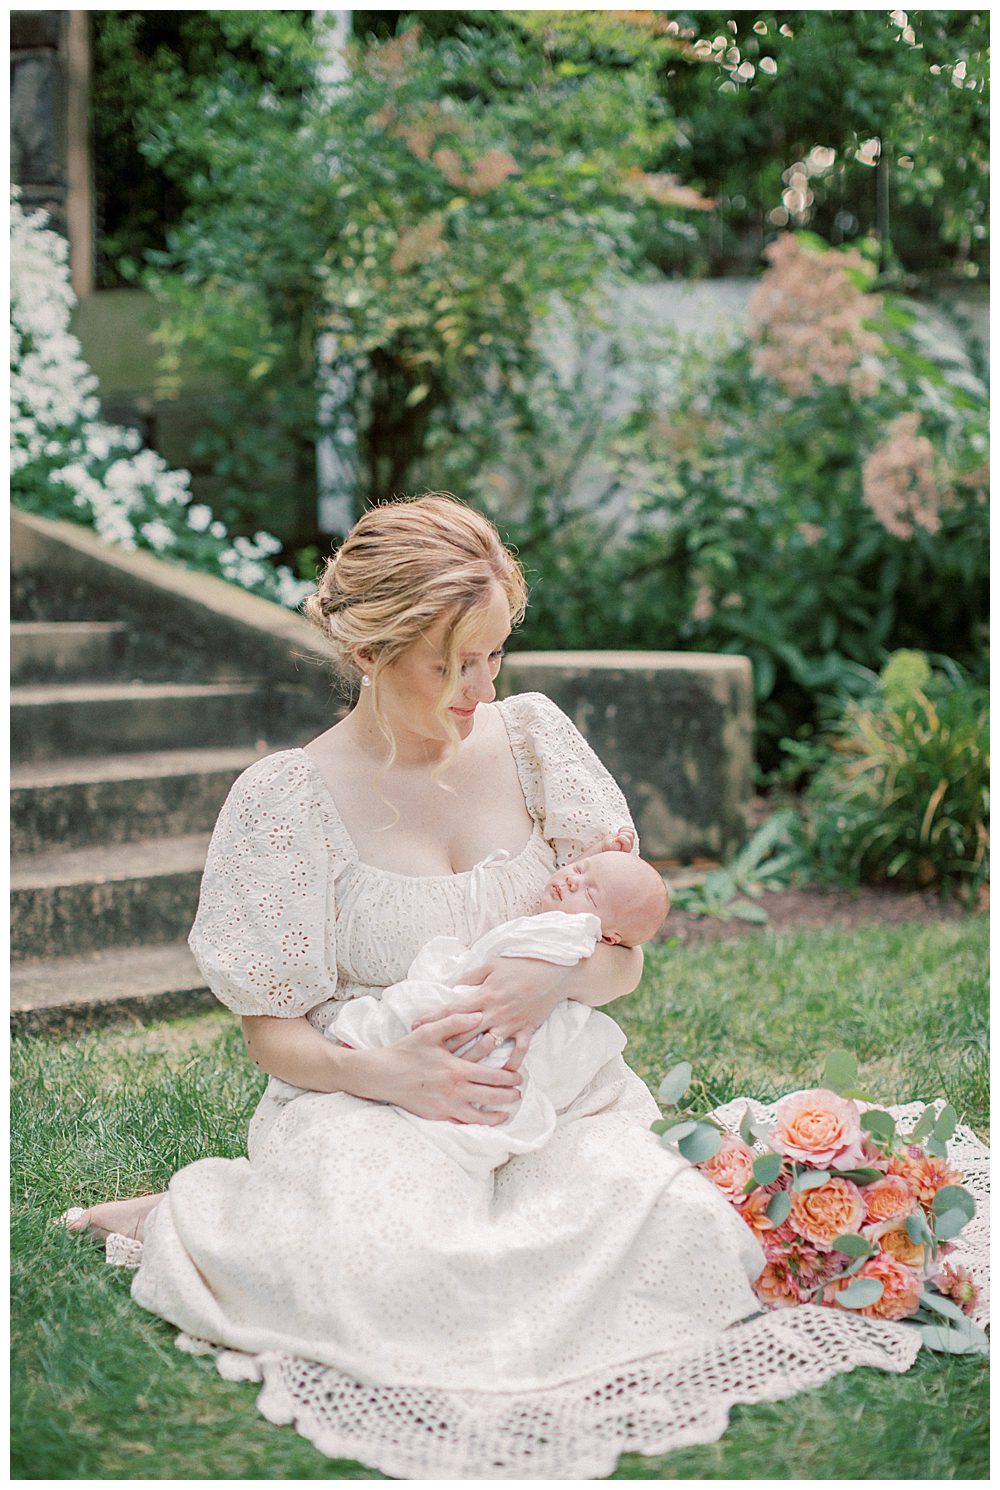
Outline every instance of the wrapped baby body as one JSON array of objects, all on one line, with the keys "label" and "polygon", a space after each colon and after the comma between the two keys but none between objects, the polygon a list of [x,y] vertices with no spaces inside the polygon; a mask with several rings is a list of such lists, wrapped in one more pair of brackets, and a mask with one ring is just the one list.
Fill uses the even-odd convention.
[{"label": "wrapped baby body", "polygon": [[[363,996],[344,1004],[326,1031],[327,1037],[357,1049],[379,1048],[405,1037],[418,1019],[452,1009],[459,994],[476,992],[461,980],[499,956],[530,957],[569,967],[592,954],[601,936],[601,924],[596,915],[546,912],[511,920],[478,937],[468,948],[453,937],[435,937],[422,948],[408,970],[408,978],[388,987],[379,997]],[[533,1035],[522,1063],[522,1099],[505,1124],[462,1124],[421,1118],[400,1108],[404,1116],[473,1177],[486,1179],[513,1155],[539,1150],[553,1133],[558,1115],[582,1092],[605,1063],[622,1052],[626,1035],[608,1015],[572,1000],[563,1001]],[[487,1064],[500,1067],[509,1059],[514,1043],[508,1040],[484,1059]]]}]

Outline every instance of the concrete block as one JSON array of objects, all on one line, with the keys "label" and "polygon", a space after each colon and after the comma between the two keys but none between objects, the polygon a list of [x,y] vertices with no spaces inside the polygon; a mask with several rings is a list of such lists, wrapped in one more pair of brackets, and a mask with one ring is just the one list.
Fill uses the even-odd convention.
[{"label": "concrete block", "polygon": [[127,633],[123,623],[81,622],[58,623],[36,622],[14,622],[11,626],[11,678],[13,682],[81,679],[85,677],[108,678],[119,673],[126,655]]},{"label": "concrete block", "polygon": [[505,663],[501,675],[503,694],[538,691],[552,699],[574,722],[623,789],[636,822],[644,857],[655,861],[729,857],[745,841],[752,779],[753,707],[752,674],[749,658],[724,654],[607,651],[514,653]]}]

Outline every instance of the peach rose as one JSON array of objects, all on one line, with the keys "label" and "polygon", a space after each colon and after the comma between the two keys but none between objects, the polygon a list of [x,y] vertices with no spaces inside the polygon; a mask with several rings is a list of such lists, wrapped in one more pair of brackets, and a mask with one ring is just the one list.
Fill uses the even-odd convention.
[{"label": "peach rose", "polygon": [[901,1175],[909,1184],[916,1197],[925,1209],[929,1207],[938,1191],[945,1186],[961,1184],[965,1174],[951,1168],[948,1160],[925,1154],[919,1150],[919,1157],[914,1157],[911,1151],[904,1155],[894,1156],[889,1165],[889,1173]]},{"label": "peach rose", "polygon": [[923,1274],[925,1263],[925,1250],[922,1244],[914,1243],[910,1238],[902,1220],[898,1219],[877,1226],[863,1229],[867,1238],[877,1244],[880,1251],[891,1256],[907,1267]]},{"label": "peach rose", "polygon": [[772,1261],[767,1263],[753,1285],[760,1300],[771,1307],[789,1307],[802,1303],[802,1295],[787,1265],[778,1261]]},{"label": "peach rose", "polygon": [[[918,1305],[922,1285],[921,1279],[902,1263],[887,1253],[881,1253],[867,1260],[855,1276],[857,1278],[870,1278],[883,1283],[882,1296],[874,1304],[849,1312],[867,1317],[889,1320],[899,1320],[914,1312]],[[837,1305],[837,1296],[852,1279],[841,1279],[826,1288],[823,1301],[826,1305]]]},{"label": "peach rose", "polygon": [[933,1282],[942,1294],[954,1300],[968,1314],[973,1314],[979,1298],[979,1289],[968,1269],[959,1265],[946,1264],[935,1276]]},{"label": "peach rose", "polygon": [[859,1189],[853,1182],[839,1178],[832,1178],[823,1185],[810,1190],[792,1193],[790,1221],[797,1233],[823,1251],[829,1251],[836,1236],[843,1233],[856,1232],[864,1218],[864,1206]]},{"label": "peach rose", "polygon": [[903,1217],[913,1210],[916,1203],[914,1195],[907,1181],[901,1175],[890,1175],[864,1186],[861,1192],[865,1208],[866,1221],[879,1224]]},{"label": "peach rose", "polygon": [[743,1140],[734,1134],[724,1136],[719,1152],[698,1166],[702,1172],[735,1205],[742,1206],[747,1198],[744,1194],[744,1188],[753,1178],[752,1166],[754,1157],[753,1152]]},{"label": "peach rose", "polygon": [[858,1105],[854,1102],[826,1089],[814,1089],[791,1094],[778,1105],[776,1123],[769,1136],[770,1147],[794,1160],[818,1168],[828,1167],[855,1168],[862,1163],[864,1136],[860,1127]]}]

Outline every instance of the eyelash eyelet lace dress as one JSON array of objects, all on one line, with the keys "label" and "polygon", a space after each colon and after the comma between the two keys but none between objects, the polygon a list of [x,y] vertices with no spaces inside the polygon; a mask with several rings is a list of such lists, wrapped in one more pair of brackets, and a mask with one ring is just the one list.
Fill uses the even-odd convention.
[{"label": "eyelash eyelet lace dress", "polygon": [[[483,1187],[388,1104],[294,1089],[272,1079],[250,1123],[247,1159],[204,1158],[179,1171],[149,1219],[132,1297],[179,1328],[182,1348],[214,1350],[222,1375],[263,1383],[257,1405],[275,1423],[292,1423],[327,1456],[358,1459],[398,1478],[595,1478],[610,1474],[622,1452],[657,1453],[721,1436],[732,1404],[779,1399],[861,1364],[904,1371],[917,1349],[915,1331],[808,1305],[761,1315],[750,1284],[764,1262],[755,1239],[720,1193],[648,1131],[659,1110],[642,1081],[616,1055],[565,1110],[544,1149],[512,1158]],[[191,946],[212,989],[236,1014],[305,1016],[322,1031],[344,1000],[379,991],[402,977],[419,948],[434,935],[473,937],[467,875],[407,878],[362,863],[308,754],[289,749],[260,760],[235,782],[213,835]],[[489,869],[485,893],[495,923],[530,913],[548,876],[596,836],[629,821],[623,795],[569,720],[543,695],[525,694],[498,703],[534,828],[523,851]]]}]

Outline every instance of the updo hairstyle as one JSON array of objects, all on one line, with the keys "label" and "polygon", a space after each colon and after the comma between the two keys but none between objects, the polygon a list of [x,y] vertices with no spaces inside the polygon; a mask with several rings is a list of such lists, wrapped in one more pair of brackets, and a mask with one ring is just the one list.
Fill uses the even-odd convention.
[{"label": "updo hairstyle", "polygon": [[384,670],[436,623],[448,618],[439,719],[456,747],[461,740],[446,707],[460,676],[462,643],[475,629],[496,585],[507,596],[512,627],[522,621],[528,598],[522,568],[491,521],[447,492],[385,502],[365,512],[324,567],[317,592],[305,601],[305,614],[326,634],[339,674],[353,684],[361,673],[354,654],[361,649],[372,653],[373,663],[367,670],[376,720],[390,745],[389,765],[395,757],[395,741],[379,702],[379,679]]}]

